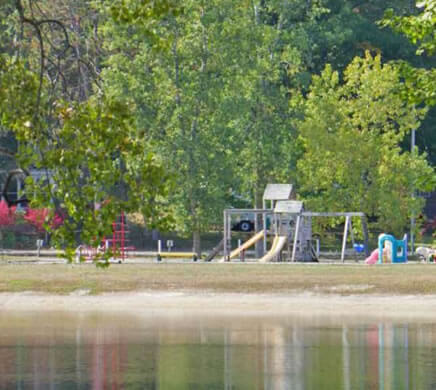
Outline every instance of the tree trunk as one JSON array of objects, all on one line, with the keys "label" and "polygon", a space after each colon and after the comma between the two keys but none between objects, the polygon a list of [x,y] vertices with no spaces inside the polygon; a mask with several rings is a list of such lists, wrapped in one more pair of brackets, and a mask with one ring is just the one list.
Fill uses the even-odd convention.
[{"label": "tree trunk", "polygon": [[201,239],[200,232],[197,230],[196,229],[193,233],[193,252],[197,254],[198,258],[202,257],[201,256]]},{"label": "tree trunk", "polygon": [[[259,209],[263,209],[263,191],[260,187],[259,181],[256,180],[254,191],[254,208]],[[256,258],[261,258],[264,254],[264,244],[263,240],[259,240],[261,241],[256,242],[255,247]],[[263,229],[263,222],[262,218],[260,214],[254,214],[256,221],[255,225],[258,226],[258,230]],[[256,166],[256,173],[258,176],[257,168]]]}]

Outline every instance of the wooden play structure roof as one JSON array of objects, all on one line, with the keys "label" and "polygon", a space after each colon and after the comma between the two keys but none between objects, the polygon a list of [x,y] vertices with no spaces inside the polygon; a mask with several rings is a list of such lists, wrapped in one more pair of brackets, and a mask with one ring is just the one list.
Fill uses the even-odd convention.
[{"label": "wooden play structure roof", "polygon": [[271,201],[288,200],[292,199],[293,185],[291,184],[267,184],[267,185],[264,192],[263,199],[264,200]]},{"label": "wooden play structure roof", "polygon": [[303,210],[303,202],[301,201],[291,200],[288,200],[284,201],[278,201],[275,206],[274,211],[276,213],[281,213],[298,214],[302,212]]}]

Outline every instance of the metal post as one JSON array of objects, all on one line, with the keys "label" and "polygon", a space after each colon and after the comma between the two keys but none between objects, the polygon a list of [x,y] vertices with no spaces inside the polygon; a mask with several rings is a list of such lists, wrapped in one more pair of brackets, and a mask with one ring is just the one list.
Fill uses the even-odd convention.
[{"label": "metal post", "polygon": [[227,213],[226,216],[226,220],[227,240],[227,247],[228,251],[227,255],[224,259],[224,261],[230,261],[230,253],[232,250],[232,233],[231,231],[232,229],[230,225],[231,225],[231,221],[232,217],[230,213]]},{"label": "metal post", "polygon": [[297,217],[295,230],[294,235],[294,240],[292,252],[292,256],[291,261],[294,262],[295,262],[296,251],[300,227],[300,221],[301,217],[299,214]]},{"label": "metal post", "polygon": [[[227,216],[227,227],[228,235],[229,249],[231,252],[231,214],[228,213]],[[228,255],[228,259],[225,261],[230,261],[230,252]]]},{"label": "metal post", "polygon": [[365,255],[368,256],[370,255],[369,242],[368,228],[367,223],[366,216],[362,216],[361,219],[362,229],[364,241],[364,245]]},{"label": "metal post", "polygon": [[227,225],[226,220],[227,220],[226,216],[226,212],[224,209],[223,216],[223,251],[224,261],[226,260],[227,256],[228,249],[227,246]]},{"label": "metal post", "polygon": [[40,253],[43,242],[41,239],[37,239],[36,241],[37,249],[37,257],[40,257]]},{"label": "metal post", "polygon": [[[255,253],[255,257],[261,257],[262,253],[261,255],[262,248],[260,247],[261,243],[255,243],[254,247]],[[259,214],[255,213],[254,216],[254,220],[255,224],[254,231],[256,233],[260,231],[259,228]]]},{"label": "metal post", "polygon": [[124,262],[125,258],[125,220],[124,211],[122,211],[121,214],[121,249],[121,258]]},{"label": "metal post", "polygon": [[[242,244],[242,240],[240,239],[238,239],[238,248],[240,248]],[[240,261],[244,261],[242,260],[243,256],[242,252],[243,252],[242,250],[240,254],[239,258],[240,256]]]},{"label": "metal post", "polygon": [[[414,252],[415,240],[414,229],[415,231],[415,219],[414,210],[412,209],[410,224],[410,236],[411,250],[411,254],[415,253]],[[416,141],[415,136],[415,129],[412,129],[411,136],[411,153],[413,158],[415,155],[415,145]],[[412,199],[414,200],[415,196],[415,192],[414,183],[412,183]]]},{"label": "metal post", "polygon": [[341,260],[344,264],[345,258],[345,253],[347,237],[348,233],[349,221],[350,217],[346,215],[346,219],[345,223],[343,240],[342,247],[341,258]]},{"label": "metal post", "polygon": [[[266,253],[267,249],[267,224],[266,213],[262,213],[263,225],[264,234],[263,241],[263,251],[262,255]],[[263,200],[262,207],[264,211],[266,208],[266,202],[264,198]]]},{"label": "metal post", "polygon": [[117,240],[116,225],[116,220],[112,225],[113,232],[112,239],[112,255],[115,260],[116,255],[115,254],[117,249],[117,245],[116,240]]}]

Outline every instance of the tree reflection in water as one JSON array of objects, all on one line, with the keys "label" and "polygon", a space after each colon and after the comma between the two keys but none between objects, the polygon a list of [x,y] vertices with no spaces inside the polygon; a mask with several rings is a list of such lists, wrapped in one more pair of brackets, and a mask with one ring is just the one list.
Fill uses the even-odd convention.
[{"label": "tree reflection in water", "polygon": [[179,317],[153,318],[120,317],[101,315],[76,315],[67,314],[29,315],[3,315],[0,320],[0,388],[14,388],[111,389],[139,388],[152,389],[189,389],[193,388],[224,389],[244,388],[251,389],[358,389],[362,388],[395,389],[430,388],[436,381],[436,325],[425,323],[403,323],[399,321],[342,320],[338,318],[253,317],[197,318],[188,319]]}]

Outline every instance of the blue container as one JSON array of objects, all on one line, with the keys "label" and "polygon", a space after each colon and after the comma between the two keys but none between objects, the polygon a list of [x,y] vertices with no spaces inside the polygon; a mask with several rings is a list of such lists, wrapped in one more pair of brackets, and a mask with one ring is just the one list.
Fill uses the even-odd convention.
[{"label": "blue container", "polygon": [[357,252],[355,253],[363,253],[365,249],[365,248],[364,244],[360,244],[356,243],[353,246],[355,251]]}]

